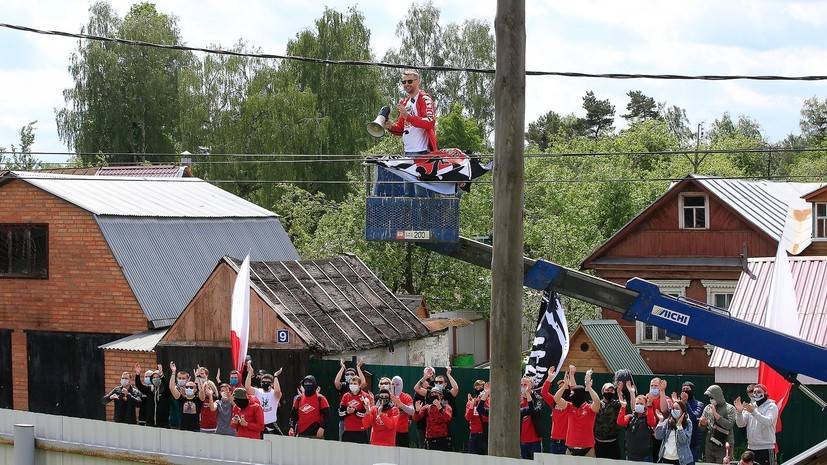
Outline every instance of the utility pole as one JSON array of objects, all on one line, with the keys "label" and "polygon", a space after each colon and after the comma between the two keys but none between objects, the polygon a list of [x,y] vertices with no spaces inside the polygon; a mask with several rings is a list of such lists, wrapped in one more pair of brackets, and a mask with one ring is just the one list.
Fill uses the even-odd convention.
[{"label": "utility pole", "polygon": [[523,222],[525,99],[525,0],[498,0],[495,23],[496,45],[495,104],[494,220],[492,264],[492,287],[490,324],[491,356],[490,374],[491,384],[491,411],[489,417],[489,455],[519,458],[519,393],[521,341],[521,312],[523,300],[523,259],[524,227]]}]

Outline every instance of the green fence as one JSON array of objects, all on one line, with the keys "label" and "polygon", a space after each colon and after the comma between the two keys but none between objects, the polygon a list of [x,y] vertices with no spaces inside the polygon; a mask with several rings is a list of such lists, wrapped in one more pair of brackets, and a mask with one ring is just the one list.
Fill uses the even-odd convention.
[{"label": "green fence", "polygon": [[[783,414],[784,429],[778,436],[781,460],[792,457],[827,438],[827,419],[812,401],[795,389]],[[456,408],[451,426],[454,450],[463,451],[468,435],[468,426],[464,418],[464,404],[475,379],[489,380],[489,369],[453,368],[452,375],[459,385],[460,391],[457,397]],[[422,377],[422,367],[379,365],[366,365],[362,368],[373,376],[370,388],[375,393],[378,389],[378,381],[380,377],[402,376],[406,392],[412,393],[414,384]],[[327,360],[310,360],[310,368],[331,404],[333,410],[338,409],[339,395],[335,391],[332,383],[339,369],[339,362]],[[712,376],[668,376],[660,376],[668,381],[668,392],[677,391],[684,381],[692,381],[695,385],[697,393],[701,396],[708,385],[715,383]],[[731,402],[737,395],[746,398],[746,385],[722,385],[727,400]],[[546,406],[542,424],[544,440],[544,450],[549,450],[548,437],[550,429],[550,412]],[[332,413],[326,433],[327,439],[337,439],[338,431],[338,416]],[[746,447],[746,440],[743,429],[736,429],[736,451],[739,455]],[[612,381],[610,374],[594,374],[594,385],[597,390],[606,382]],[[649,379],[638,376],[635,380],[640,389],[648,387]],[[818,386],[812,389],[824,399],[827,394],[827,386]],[[410,436],[415,442],[416,426],[412,422]],[[444,368],[437,368],[437,374],[444,374]],[[577,378],[582,382],[582,372]]]}]

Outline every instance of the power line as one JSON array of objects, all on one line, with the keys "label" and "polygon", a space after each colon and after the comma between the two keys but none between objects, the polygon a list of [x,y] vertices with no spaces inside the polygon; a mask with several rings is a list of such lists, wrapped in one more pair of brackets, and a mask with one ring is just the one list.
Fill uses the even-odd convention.
[{"label": "power line", "polygon": [[[52,30],[45,30],[24,26],[5,23],[0,23],[0,27],[20,31],[38,34],[90,40],[133,46],[147,47],[168,50],[202,52],[212,54],[264,59],[273,59],[329,65],[364,66],[398,69],[414,69],[444,72],[459,72],[494,75],[496,69],[488,68],[441,66],[420,66],[377,61],[355,60],[338,60],[280,54],[246,52],[171,44],[161,44],[138,40],[117,38],[81,33],[74,33]],[[827,75],[803,75],[795,76],[773,75],[691,75],[669,74],[619,73],[594,73],[551,71],[525,71],[526,76],[550,76],[584,78],[619,79],[695,80],[712,81],[749,80],[758,81],[827,81]]]}]

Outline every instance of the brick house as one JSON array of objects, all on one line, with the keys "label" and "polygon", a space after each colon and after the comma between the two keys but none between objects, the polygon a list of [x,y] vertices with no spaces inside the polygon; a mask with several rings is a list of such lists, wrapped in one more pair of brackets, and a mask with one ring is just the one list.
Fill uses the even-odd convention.
[{"label": "brick house", "polygon": [[[658,284],[663,292],[688,298],[726,309],[731,303],[737,282],[748,256],[774,256],[791,206],[800,206],[803,196],[821,196],[824,189],[819,184],[737,180],[691,175],[673,185],[659,198],[617,232],[581,263],[582,268],[593,270],[599,277],[623,284],[632,277],[640,277]],[[708,365],[713,348],[701,341],[670,333],[652,325],[623,320],[617,312],[603,308],[603,318],[617,320],[630,340],[636,345],[646,363],[655,373],[674,374],[712,374],[712,369]],[[823,253],[825,242],[814,241],[796,252],[807,255]],[[815,226],[819,225],[818,215],[827,216],[814,202],[811,216],[816,217]]]},{"label": "brick house", "polygon": [[43,173],[7,172],[0,175],[0,407],[102,419],[105,411],[99,400],[106,386],[116,383],[122,370],[130,370],[136,361],[153,367],[153,354],[124,351],[104,355],[99,346],[130,335],[157,331],[172,324],[212,271],[217,261],[225,255],[243,256],[249,251],[255,260],[296,260],[298,256],[275,214],[197,178],[177,177],[170,178],[79,176]]}]

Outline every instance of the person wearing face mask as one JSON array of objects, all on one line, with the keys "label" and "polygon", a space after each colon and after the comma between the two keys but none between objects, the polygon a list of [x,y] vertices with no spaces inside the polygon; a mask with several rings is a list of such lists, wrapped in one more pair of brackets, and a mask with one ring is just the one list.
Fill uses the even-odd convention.
[{"label": "person wearing face mask", "polygon": [[694,383],[687,381],[682,384],[680,399],[686,404],[687,412],[689,419],[692,423],[693,429],[692,438],[690,444],[690,448],[692,451],[694,461],[699,462],[701,455],[701,447],[703,440],[703,432],[699,426],[699,420],[702,415],[704,408],[704,404],[695,398],[694,392],[695,388]]},{"label": "person wearing face mask", "polygon": [[178,402],[178,409],[180,416],[180,424],[179,429],[190,431],[200,431],[200,415],[203,404],[206,398],[204,389],[198,389],[196,383],[190,379],[189,374],[184,371],[178,372],[174,362],[170,362],[170,366],[172,374],[169,384],[169,389],[173,398]]},{"label": "person wearing face mask", "polygon": [[[567,409],[558,407],[555,401],[555,397],[550,391],[552,380],[547,378],[542,387],[541,392],[542,398],[551,410],[551,421],[550,444],[552,454],[563,455],[566,451],[565,443],[568,424]],[[561,392],[561,398],[566,401],[570,400],[569,391],[565,380],[558,380],[558,388]]]},{"label": "person wearing face mask", "polygon": [[[647,404],[646,396],[638,395],[634,400],[633,410],[628,415],[626,411],[627,403],[624,398],[619,401],[621,406],[617,418],[617,424],[625,429],[625,443],[626,461],[653,462],[651,454],[654,430],[657,424],[655,408]],[[633,385],[629,391],[633,396],[635,392]]]},{"label": "person wearing face mask", "polygon": [[381,378],[379,382],[379,390],[386,389],[390,391],[391,395],[391,400],[398,411],[398,416],[396,424],[396,436],[395,443],[397,447],[410,447],[410,437],[409,435],[410,421],[415,412],[413,399],[410,394],[404,392],[404,383],[402,377],[395,376],[391,379],[385,378]]},{"label": "person wearing face mask", "polygon": [[689,421],[685,403],[679,400],[673,403],[667,417],[658,410],[654,411],[658,419],[658,424],[655,429],[655,438],[661,441],[657,462],[675,465],[691,465],[695,463],[691,453],[690,444],[692,433],[692,423]]},{"label": "person wearing face mask", "polygon": [[775,432],[779,414],[777,404],[767,397],[767,389],[765,384],[754,384],[750,397],[750,402],[744,403],[739,396],[733,403],[736,410],[736,423],[738,427],[746,427],[747,449],[754,453],[755,461],[763,465],[777,465],[777,460],[775,448],[776,440]]},{"label": "person wearing face mask", "polygon": [[235,436],[236,434],[236,430],[232,428],[231,424],[233,404],[232,401],[231,387],[226,383],[222,383],[219,387],[219,397],[215,400],[214,404],[216,408],[216,428],[215,433],[220,435]]},{"label": "person wearing face mask", "polygon": [[710,399],[699,419],[699,426],[705,433],[703,461],[709,463],[721,463],[726,455],[726,443],[735,446],[734,429],[736,425],[736,410],[734,406],[726,402],[721,388],[717,385],[710,385],[704,394]]},{"label": "person wearing face mask", "polygon": [[147,426],[158,427],[165,428],[169,426],[169,416],[171,396],[169,390],[164,386],[162,365],[158,364],[157,371],[147,370],[142,374],[140,364],[135,364],[135,378],[134,385],[142,393],[143,397],[140,409],[142,422]]},{"label": "person wearing face mask", "polygon": [[534,393],[532,377],[523,377],[520,382],[520,389],[521,393],[520,404],[520,419],[521,423],[520,432],[520,442],[521,458],[526,459],[533,460],[534,454],[542,452],[542,435],[540,431],[540,420],[542,409],[542,398]]},{"label": "person wearing face mask", "polygon": [[200,431],[206,433],[215,433],[217,429],[217,408],[216,399],[218,396],[218,390],[213,382],[207,379],[198,389],[203,389],[205,393],[205,404],[200,413]]},{"label": "person wearing face mask", "polygon": [[426,423],[425,430],[425,447],[430,450],[434,450],[451,451],[451,439],[449,426],[453,413],[452,407],[443,401],[444,390],[432,388],[427,397],[427,404],[421,401],[415,401],[415,411],[414,420],[417,421],[424,419]]},{"label": "person wearing face mask", "polygon": [[[363,389],[367,389],[366,379],[363,375],[361,367],[363,366],[363,361],[357,361],[356,368],[346,366],[344,359],[340,359],[340,368],[336,375],[335,375],[333,384],[335,389],[339,395],[339,399],[349,391],[349,383],[352,378],[357,377],[363,381],[361,388]],[[341,440],[344,429],[343,419],[340,416],[338,424],[338,434],[339,440]]]},{"label": "person wearing face mask", "polygon": [[[414,404],[418,401],[423,403],[427,403],[428,391],[434,386],[435,370],[431,367],[425,367],[423,370],[423,376],[414,386],[414,394],[413,398]],[[426,440],[425,436],[426,424],[426,418],[422,417],[419,421],[416,421],[418,445],[421,448],[426,448]]]},{"label": "person wearing face mask", "polygon": [[136,409],[141,405],[143,396],[140,391],[131,384],[131,376],[129,372],[123,372],[121,376],[119,385],[108,392],[101,400],[104,405],[114,401],[114,415],[113,419],[116,423],[137,424],[137,420]]},{"label": "person wearing face mask", "polygon": [[587,371],[584,380],[584,385],[570,385],[573,381],[575,368],[570,366],[571,377],[567,379],[567,384],[571,391],[570,401],[562,400],[563,390],[559,390],[555,395],[555,401],[558,407],[566,409],[568,414],[568,421],[566,441],[566,446],[573,456],[584,456],[595,446],[594,427],[596,415],[600,408],[600,399],[596,391],[592,387],[591,369]]},{"label": "person wearing face mask", "polygon": [[370,445],[390,446],[392,447],[396,445],[396,439],[397,423],[400,417],[398,409],[394,405],[391,399],[391,393],[389,389],[384,389],[380,388],[379,394],[377,397],[376,405],[372,406],[369,397],[362,397],[363,405],[366,411],[366,413],[362,419],[362,425],[365,430],[370,430]]},{"label": "person wearing face mask", "polygon": [[489,391],[484,380],[475,380],[472,392],[468,394],[465,412],[465,418],[469,425],[469,438],[467,444],[468,453],[479,455],[487,455],[488,431],[488,418],[490,411],[490,406]]},{"label": "person wearing face mask", "polygon": [[234,405],[232,411],[232,417],[230,421],[230,425],[236,432],[236,436],[251,439],[261,439],[264,426],[264,418],[262,409],[260,404],[250,401],[247,392],[245,388],[237,388],[233,391],[232,400]]},{"label": "person wearing face mask", "polygon": [[293,401],[290,422],[290,428],[288,434],[291,436],[312,437],[323,439],[325,431],[324,427],[327,423],[330,406],[326,397],[318,392],[319,390],[315,377],[312,375],[307,375],[302,381],[298,394]]},{"label": "person wearing face mask", "polygon": [[612,383],[607,382],[601,387],[602,398],[600,402],[600,409],[597,414],[595,421],[595,456],[599,458],[608,458],[616,460],[620,460],[620,450],[618,440],[618,436],[620,431],[617,424],[617,418],[620,407],[620,403],[617,397],[617,392],[622,390],[622,386],[615,387]]},{"label": "person wearing face mask", "polygon": [[346,442],[360,443],[364,444],[368,443],[368,436],[362,420],[366,414],[365,403],[365,398],[370,402],[370,397],[361,387],[361,379],[357,377],[352,377],[349,382],[349,391],[342,396],[339,408],[339,415],[343,420],[344,426],[344,430],[341,441]]},{"label": "person wearing face mask", "polygon": [[264,372],[260,377],[260,387],[253,387],[251,373],[253,372],[252,363],[250,360],[247,371],[248,375],[245,381],[245,386],[248,396],[256,398],[264,413],[264,420],[265,424],[263,434],[272,434],[281,435],[282,432],[277,423],[278,418],[277,413],[282,394],[278,377],[281,373],[282,369],[277,370],[274,374]]}]

